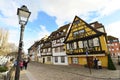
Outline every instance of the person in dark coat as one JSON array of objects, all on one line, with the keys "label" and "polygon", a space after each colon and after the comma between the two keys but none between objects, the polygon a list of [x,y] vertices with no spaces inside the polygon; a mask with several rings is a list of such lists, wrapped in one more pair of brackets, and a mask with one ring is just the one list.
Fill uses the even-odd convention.
[{"label": "person in dark coat", "polygon": [[29,62],[26,58],[23,62],[23,64],[26,71],[27,67],[27,66]]},{"label": "person in dark coat", "polygon": [[98,67],[98,59],[96,57],[94,60],[94,68],[97,69]]}]

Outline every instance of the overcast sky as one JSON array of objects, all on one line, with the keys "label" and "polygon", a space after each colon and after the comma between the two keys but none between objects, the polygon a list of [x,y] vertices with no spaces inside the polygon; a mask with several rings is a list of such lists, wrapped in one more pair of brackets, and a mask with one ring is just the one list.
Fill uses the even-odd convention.
[{"label": "overcast sky", "polygon": [[105,27],[107,34],[110,35],[120,38],[120,29],[119,31],[120,23],[120,1],[118,0],[0,0],[0,28],[4,28],[8,30],[9,30],[9,42],[15,43],[18,47],[19,40],[20,28],[19,22],[18,24],[17,8],[19,8],[23,5],[26,5],[31,13],[30,19],[25,28],[24,35],[24,49],[27,53],[27,50],[34,42],[35,41],[39,40],[46,35],[48,35],[53,31],[54,31],[59,27],[65,24],[70,23],[72,22],[75,16],[76,15],[83,19],[84,20],[89,23],[97,21],[103,24]]}]

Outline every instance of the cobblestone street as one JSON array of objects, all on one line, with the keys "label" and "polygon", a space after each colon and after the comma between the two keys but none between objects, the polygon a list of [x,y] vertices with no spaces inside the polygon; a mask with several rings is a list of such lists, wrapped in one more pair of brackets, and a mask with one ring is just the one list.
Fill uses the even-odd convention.
[{"label": "cobblestone street", "polygon": [[[92,69],[91,70],[92,74],[91,72],[91,75],[88,68],[86,68],[79,66],[60,66],[56,65],[42,64],[35,62],[31,62],[30,64],[29,62],[28,69],[26,70],[21,71],[21,79],[19,80],[26,80],[28,77],[28,80],[119,80],[120,75],[120,71],[119,70],[113,71],[112,71],[105,69],[98,70]],[[25,76],[26,74],[27,78]]]}]

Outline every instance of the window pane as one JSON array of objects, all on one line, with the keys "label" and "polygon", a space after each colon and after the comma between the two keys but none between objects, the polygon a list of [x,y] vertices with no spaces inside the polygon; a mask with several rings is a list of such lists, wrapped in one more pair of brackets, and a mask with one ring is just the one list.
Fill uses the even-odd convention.
[{"label": "window pane", "polygon": [[58,62],[58,57],[56,55],[55,60],[55,62]]},{"label": "window pane", "polygon": [[93,40],[94,44],[94,46],[99,46],[99,42],[98,38],[94,38]]},{"label": "window pane", "polygon": [[69,49],[69,43],[67,43],[67,49]]},{"label": "window pane", "polygon": [[74,49],[77,49],[77,45],[75,41],[74,44]]},{"label": "window pane", "polygon": [[88,44],[87,41],[84,41],[84,48],[88,48]]},{"label": "window pane", "polygon": [[77,31],[73,33],[73,37],[78,37],[78,31]]},{"label": "window pane", "polygon": [[83,48],[83,43],[84,42],[80,41],[78,43],[79,48]]},{"label": "window pane", "polygon": [[79,32],[79,36],[82,37],[84,36],[85,30],[80,30]]},{"label": "window pane", "polygon": [[47,61],[51,61],[51,57],[47,57]]},{"label": "window pane", "polygon": [[72,60],[73,64],[78,64],[78,58],[73,58]]},{"label": "window pane", "polygon": [[89,47],[93,47],[93,40],[91,38],[89,41]]},{"label": "window pane", "polygon": [[64,63],[65,61],[65,57],[63,55],[61,58],[61,62]]}]

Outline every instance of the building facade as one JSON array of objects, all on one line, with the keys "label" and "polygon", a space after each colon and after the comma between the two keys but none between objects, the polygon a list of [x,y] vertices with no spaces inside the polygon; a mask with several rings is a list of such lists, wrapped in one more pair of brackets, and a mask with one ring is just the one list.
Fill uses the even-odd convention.
[{"label": "building facade", "polygon": [[[108,62],[107,58],[106,54],[107,56],[107,48],[106,37],[106,33],[104,31],[100,31],[96,29],[92,26],[81,19],[78,17],[76,15],[73,21],[69,32],[64,42],[66,45],[66,52],[68,56],[68,64],[81,65],[86,65],[87,63],[86,55],[89,59],[90,64],[92,67],[93,63],[94,58],[98,58],[102,63],[103,68],[104,67],[107,67],[107,62]],[[102,30],[101,28],[100,30]]]},{"label": "building facade", "polygon": [[72,23],[70,24],[65,25],[61,27],[55,31],[50,34],[51,35],[43,39],[41,39],[37,45],[31,46],[28,50],[29,53],[32,53],[32,55],[37,56],[37,60],[39,60],[39,62],[47,64],[64,65],[85,65],[87,64],[87,60],[86,57],[87,57],[90,64],[90,65],[94,65],[93,64],[94,57],[95,58],[99,59],[102,63],[103,68],[104,67],[107,67],[108,60],[107,57],[108,52],[106,34],[104,26],[101,23],[95,22],[89,24],[85,22],[85,21],[80,18],[76,16],[75,17]]},{"label": "building facade", "polygon": [[28,50],[28,54],[30,57],[32,61],[38,61],[39,48],[38,43],[39,45],[39,41],[38,41],[34,42],[34,43]]},{"label": "building facade", "polygon": [[107,36],[108,47],[109,53],[110,53],[112,57],[116,57],[120,56],[120,46],[119,39],[113,36]]},{"label": "building facade", "polygon": [[53,31],[52,40],[52,54],[53,60],[53,64],[58,65],[68,65],[68,60],[65,49],[65,44],[63,43],[66,37],[67,32],[69,28],[70,24],[66,24],[68,25],[65,25],[61,27],[57,30],[54,32]]}]

